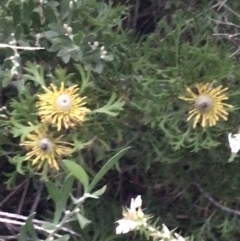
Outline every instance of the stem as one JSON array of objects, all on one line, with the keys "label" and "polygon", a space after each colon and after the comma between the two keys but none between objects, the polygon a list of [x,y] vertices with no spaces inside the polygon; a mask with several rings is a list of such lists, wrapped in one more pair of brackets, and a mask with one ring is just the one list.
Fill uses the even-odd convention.
[{"label": "stem", "polygon": [[51,241],[55,234],[61,229],[62,229],[62,226],[75,214],[81,205],[85,200],[85,199],[89,197],[89,195],[88,194],[84,194],[78,201],[78,202],[72,211],[67,210],[65,213],[64,217],[63,218],[58,225],[55,226],[55,228],[49,235],[45,241]]}]

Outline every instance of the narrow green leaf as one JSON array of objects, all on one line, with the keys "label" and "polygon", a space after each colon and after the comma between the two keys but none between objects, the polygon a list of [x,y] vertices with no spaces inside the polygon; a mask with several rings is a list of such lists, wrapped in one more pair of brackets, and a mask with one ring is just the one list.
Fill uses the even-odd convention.
[{"label": "narrow green leaf", "polygon": [[59,23],[50,23],[48,26],[50,30],[57,33],[62,35],[65,34],[65,30],[63,26]]},{"label": "narrow green leaf", "polygon": [[54,217],[54,223],[58,223],[61,217],[63,210],[64,212],[66,208],[66,204],[71,192],[72,187],[74,179],[72,176],[68,176],[65,180],[61,189],[59,192],[58,201],[56,205]]},{"label": "narrow green leaf", "polygon": [[20,232],[19,241],[26,241],[27,239],[27,233],[26,226],[25,225],[21,227]]},{"label": "narrow green leaf", "polygon": [[84,229],[87,225],[91,223],[92,222],[80,214],[78,213],[76,214],[80,227],[82,228],[80,229]]},{"label": "narrow green leaf", "polygon": [[93,193],[92,194],[93,196],[97,196],[98,197],[105,193],[106,189],[107,189],[107,185],[104,186],[100,189],[96,191]]},{"label": "narrow green leaf", "polygon": [[90,184],[88,188],[88,190],[89,194],[96,185],[110,169],[116,164],[119,160],[126,152],[130,147],[126,147],[128,148],[125,148],[120,151],[107,161],[107,162],[100,170],[96,175]]},{"label": "narrow green leaf", "polygon": [[66,64],[70,61],[71,56],[72,55],[68,54],[66,55],[62,57],[61,56],[62,61]]},{"label": "narrow green leaf", "polygon": [[0,70],[1,80],[1,84],[3,88],[7,87],[10,83],[12,80],[10,73],[10,72],[5,74],[5,72],[1,71]]},{"label": "narrow green leaf", "polygon": [[71,174],[82,183],[85,191],[86,191],[89,185],[89,178],[87,174],[83,168],[78,164],[72,161],[68,160],[63,160],[63,162],[66,167]]},{"label": "narrow green leaf", "polygon": [[44,228],[46,230],[52,230],[57,226],[55,224],[48,222],[43,222],[41,226],[43,227],[41,228]]},{"label": "narrow green leaf", "polygon": [[81,86],[79,94],[82,94],[85,89],[91,85],[91,82],[89,81],[90,77],[90,72],[88,69],[86,72],[88,73],[85,73],[85,70],[83,68],[80,64],[76,64],[75,66],[79,73],[81,77]]},{"label": "narrow green leaf", "polygon": [[46,31],[45,30],[44,35],[46,38],[51,40],[53,38],[59,36],[59,34],[55,32],[50,30],[51,31]]},{"label": "narrow green leaf", "polygon": [[48,182],[45,182],[45,185],[47,189],[48,193],[51,198],[55,203],[55,205],[56,205],[59,199],[59,193],[58,189],[54,184],[54,183],[50,181],[46,181]]},{"label": "narrow green leaf", "polygon": [[59,238],[54,240],[55,241],[68,241],[70,239],[70,235],[65,235]]},{"label": "narrow green leaf", "polygon": [[34,240],[38,240],[37,234],[34,228],[32,221],[35,216],[36,213],[32,213],[28,218],[23,226],[21,227],[19,240],[22,241],[28,240],[26,239],[30,237],[29,236]]},{"label": "narrow green leaf", "polygon": [[27,72],[28,72],[28,74],[24,74],[24,79],[28,80],[32,80],[33,81],[41,86],[45,86],[44,70],[42,66],[38,66],[35,64],[29,62],[25,65],[28,66],[23,69]]},{"label": "narrow green leaf", "polygon": [[24,175],[24,172],[22,168],[22,165],[25,160],[25,157],[17,155],[13,157],[13,160],[16,161],[17,165],[17,169],[16,167],[17,172],[23,175]]},{"label": "narrow green leaf", "polygon": [[92,113],[103,113],[112,116],[117,116],[120,111],[123,110],[123,107],[125,103],[125,101],[120,98],[116,100],[116,94],[114,93],[113,92],[107,104],[104,106],[92,111]]}]

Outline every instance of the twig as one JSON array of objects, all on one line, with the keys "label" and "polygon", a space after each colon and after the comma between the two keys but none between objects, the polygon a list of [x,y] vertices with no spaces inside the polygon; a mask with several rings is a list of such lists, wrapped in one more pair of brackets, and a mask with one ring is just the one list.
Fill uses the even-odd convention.
[{"label": "twig", "polygon": [[42,47],[30,47],[24,46],[26,47],[22,46],[17,46],[6,44],[1,44],[0,42],[0,48],[8,48],[15,49],[30,50],[36,50],[45,49]]},{"label": "twig", "polygon": [[219,203],[208,193],[199,185],[201,184],[195,183],[194,184],[206,199],[213,204],[213,205],[221,210],[230,214],[232,214],[240,217],[240,211],[226,207],[223,205],[222,205]]},{"label": "twig", "polygon": [[[13,219],[23,220],[25,221],[29,218],[22,215],[14,214],[6,212],[4,212],[0,211],[0,216],[7,217]],[[80,235],[73,231],[67,228],[63,227],[62,226],[61,230],[72,234],[77,236],[81,236]],[[41,224],[41,225],[45,223],[45,222],[41,220],[33,219],[32,222],[36,224]]]},{"label": "twig", "polygon": [[0,240],[1,239],[5,240],[3,241],[8,240],[17,240],[19,235],[13,235],[9,236],[0,236]]},{"label": "twig", "polygon": [[238,28],[240,28],[240,26],[231,22],[226,21],[226,22],[221,21],[216,19],[210,18],[208,19],[210,20],[216,23],[216,24],[220,24],[224,25],[231,26]]},{"label": "twig", "polygon": [[77,203],[75,207],[72,211],[67,210],[65,213],[64,217],[63,218],[58,225],[57,224],[55,228],[52,232],[47,238],[45,241],[51,241],[54,236],[58,230],[60,230],[65,223],[76,213],[79,212],[79,209],[82,204],[85,200],[86,199],[90,196],[90,195],[86,193],[80,198],[79,198]]},{"label": "twig", "polygon": [[134,31],[136,31],[137,21],[139,9],[139,4],[140,6],[139,0],[136,0],[134,11],[133,27]]},{"label": "twig", "polygon": [[[21,226],[26,225],[24,224],[26,223],[22,222],[15,220],[8,219],[4,218],[0,218],[0,222],[4,223],[13,224]],[[49,234],[50,233],[52,233],[52,230],[47,230],[37,225],[33,224],[33,226],[36,230],[43,231]],[[54,233],[52,237],[54,236],[57,237],[62,237],[62,236],[55,233]]]},{"label": "twig", "polygon": [[20,202],[17,212],[17,214],[20,214],[23,206],[24,200],[26,196],[27,191],[29,186],[29,181],[28,179],[24,189]]},{"label": "twig", "polygon": [[27,180],[23,181],[22,183],[15,187],[15,188],[4,200],[0,203],[0,207],[10,198],[27,182]]},{"label": "twig", "polygon": [[222,2],[218,1],[221,7],[223,6],[224,7],[230,12],[232,13],[239,18],[240,18],[240,14],[239,14],[229,7],[227,7],[229,6],[225,4],[226,2],[227,1],[220,3]]},{"label": "twig", "polygon": [[40,200],[43,188],[44,187],[43,182],[40,182],[37,192],[35,199],[30,211],[30,214],[35,212],[38,205],[39,201]]},{"label": "twig", "polygon": [[228,0],[224,0],[226,1],[223,1],[221,4],[220,1],[218,1],[220,4],[217,10],[218,12],[220,9]]}]

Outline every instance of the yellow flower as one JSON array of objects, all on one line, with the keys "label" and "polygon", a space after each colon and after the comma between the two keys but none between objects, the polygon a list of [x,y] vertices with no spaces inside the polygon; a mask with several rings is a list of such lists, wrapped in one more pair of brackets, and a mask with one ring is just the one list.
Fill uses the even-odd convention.
[{"label": "yellow flower", "polygon": [[[22,142],[20,145],[24,147],[29,152],[27,152],[25,160],[30,160],[32,161],[32,165],[37,165],[38,170],[41,166],[47,162],[50,167],[54,169],[59,170],[58,160],[63,156],[68,155],[71,153],[72,148],[68,147],[72,144],[65,142],[61,141],[62,136],[55,138],[49,133],[48,132],[48,128],[45,126],[41,126],[26,136],[26,141]],[[30,122],[29,125],[33,126]]]},{"label": "yellow flower", "polygon": [[193,124],[194,129],[199,121],[202,127],[211,126],[215,126],[220,117],[221,118],[226,121],[227,119],[228,113],[224,107],[228,107],[230,108],[234,106],[221,102],[224,100],[228,100],[228,96],[224,93],[228,88],[221,89],[223,86],[221,85],[216,88],[212,88],[210,83],[199,83],[195,85],[197,91],[196,95],[189,87],[185,88],[189,95],[189,97],[178,97],[181,99],[193,103],[193,109],[189,111],[189,116],[187,120],[194,119]]},{"label": "yellow flower", "polygon": [[64,88],[64,83],[61,83],[61,86],[59,90],[52,83],[51,85],[52,91],[45,87],[43,87],[46,93],[38,95],[39,101],[36,105],[38,109],[38,113],[41,118],[41,122],[46,122],[54,124],[56,123],[58,132],[63,128],[67,129],[81,123],[85,121],[86,115],[91,111],[87,108],[83,106],[87,103],[83,100],[87,97],[80,97],[75,93],[79,90],[76,85],[68,88]]}]

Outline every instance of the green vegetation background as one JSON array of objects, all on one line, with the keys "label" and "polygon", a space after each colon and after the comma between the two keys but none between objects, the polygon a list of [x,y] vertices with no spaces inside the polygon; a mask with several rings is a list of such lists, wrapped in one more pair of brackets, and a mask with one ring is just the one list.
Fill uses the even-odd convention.
[{"label": "green vegetation background", "polygon": [[[159,1],[141,0],[107,2],[95,0],[86,0],[72,1],[74,7],[70,9],[68,0],[44,2],[42,6],[34,1],[2,0],[0,4],[0,43],[9,43],[13,38],[13,32],[17,45],[34,47],[36,43],[46,49],[38,51],[20,51],[21,58],[17,76],[11,74],[13,50],[6,48],[0,49],[1,106],[6,105],[9,110],[10,122],[1,119],[0,147],[1,187],[0,200],[1,210],[21,214],[28,216],[32,206],[36,204],[37,217],[41,219],[52,217],[54,206],[44,185],[41,191],[40,199],[36,199],[39,188],[39,177],[30,172],[26,166],[19,167],[17,158],[22,154],[16,129],[11,129],[11,125],[23,124],[30,120],[29,111],[34,100],[32,96],[40,86],[32,87],[29,81],[21,76],[28,71],[24,67],[42,66],[46,76],[52,75],[57,67],[64,67],[68,73],[75,74],[74,84],[81,82],[74,64],[79,63],[87,70],[91,70],[90,85],[85,94],[91,97],[90,105],[99,106],[106,104],[113,92],[126,103],[123,108],[116,117],[103,115],[98,116],[83,128],[83,142],[97,136],[91,148],[83,149],[75,161],[83,163],[85,169],[92,177],[110,157],[124,147],[131,146],[115,167],[101,181],[101,185],[108,184],[107,192],[97,201],[89,201],[84,209],[85,215],[92,223],[82,230],[78,230],[86,241],[129,240],[145,240],[133,234],[117,237],[114,233],[114,222],[121,217],[121,205],[128,205],[131,197],[141,194],[146,211],[159,218],[159,223],[163,222],[171,229],[178,227],[178,231],[185,235],[194,235],[195,240],[240,240],[239,217],[225,212],[212,204],[202,195],[194,184],[198,183],[221,204],[233,209],[239,209],[240,178],[238,157],[231,163],[227,163],[230,153],[227,138],[228,133],[237,133],[239,126],[240,88],[239,53],[240,5],[238,0],[229,1],[199,0],[190,1],[180,0]],[[227,122],[219,121],[215,127],[204,130],[200,127],[193,131],[190,123],[186,122],[188,106],[185,102],[179,101],[178,96],[184,93],[184,86],[200,82],[213,82],[217,85],[222,84],[229,88],[229,103],[235,106]],[[88,43],[99,42],[100,47],[104,45],[108,56],[102,60],[99,47],[93,51]],[[72,28],[73,39],[65,35],[64,23]],[[54,184],[61,185],[62,175],[57,175],[51,179]],[[75,195],[79,188],[76,184],[71,190]],[[81,138],[82,129],[75,130]],[[6,226],[1,225],[2,232],[6,232]],[[4,199],[12,194],[8,201]],[[19,173],[20,168],[23,174]]]}]

